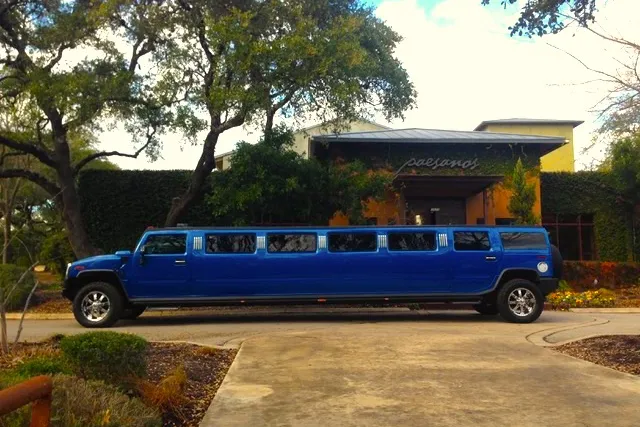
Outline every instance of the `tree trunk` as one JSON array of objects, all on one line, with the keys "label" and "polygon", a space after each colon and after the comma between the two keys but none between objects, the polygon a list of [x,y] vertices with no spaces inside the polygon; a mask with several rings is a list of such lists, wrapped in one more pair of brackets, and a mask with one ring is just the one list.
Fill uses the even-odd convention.
[{"label": "tree trunk", "polygon": [[273,130],[275,111],[270,109],[267,113],[266,116],[266,122],[264,130],[265,135],[266,134]]},{"label": "tree trunk", "polygon": [[4,239],[2,257],[2,264],[9,264],[10,252],[11,233],[12,217],[12,212],[8,208],[4,215]]},{"label": "tree trunk", "polygon": [[73,169],[71,165],[69,149],[65,134],[56,136],[55,152],[58,161],[57,174],[58,180],[62,193],[54,198],[61,204],[62,218],[68,234],[69,241],[76,257],[81,258],[92,256],[97,254],[96,250],[90,242],[81,213],[80,204],[80,200],[77,191]]},{"label": "tree trunk", "polygon": [[191,176],[188,189],[180,196],[173,199],[171,207],[165,221],[165,227],[171,227],[176,226],[179,220],[190,207],[194,201],[201,193],[207,179],[215,167],[215,149],[219,136],[219,132],[210,131],[206,137],[201,156],[196,167]]}]

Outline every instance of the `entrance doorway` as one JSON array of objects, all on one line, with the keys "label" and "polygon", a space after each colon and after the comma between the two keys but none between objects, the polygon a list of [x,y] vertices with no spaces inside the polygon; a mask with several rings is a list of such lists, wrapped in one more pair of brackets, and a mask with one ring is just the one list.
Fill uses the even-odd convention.
[{"label": "entrance doorway", "polygon": [[406,200],[407,208],[405,219],[406,218],[407,225],[457,225],[466,224],[466,203],[465,199],[454,199],[450,198],[444,199],[438,199],[424,198],[422,199],[412,199]]}]

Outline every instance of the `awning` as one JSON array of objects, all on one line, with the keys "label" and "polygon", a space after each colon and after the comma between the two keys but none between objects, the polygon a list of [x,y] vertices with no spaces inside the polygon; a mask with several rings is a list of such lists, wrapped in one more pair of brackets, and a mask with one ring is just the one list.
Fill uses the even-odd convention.
[{"label": "awning", "polygon": [[503,180],[503,176],[429,176],[421,175],[399,174],[394,181],[395,186],[403,186],[403,192],[405,197],[414,198],[422,197],[447,198],[464,198],[472,196],[479,193],[493,184]]}]

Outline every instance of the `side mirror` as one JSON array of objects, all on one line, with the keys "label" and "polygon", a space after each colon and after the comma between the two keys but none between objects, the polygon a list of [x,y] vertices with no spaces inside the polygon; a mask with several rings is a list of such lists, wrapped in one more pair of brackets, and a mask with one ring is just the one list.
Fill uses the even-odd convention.
[{"label": "side mirror", "polygon": [[115,254],[116,256],[123,257],[123,258],[128,257],[131,255],[131,251],[127,250],[119,250],[121,251],[116,251]]},{"label": "side mirror", "polygon": [[146,245],[142,245],[139,251],[141,256],[140,257],[140,265],[143,265],[145,261],[145,257],[144,257],[147,252],[147,248]]}]

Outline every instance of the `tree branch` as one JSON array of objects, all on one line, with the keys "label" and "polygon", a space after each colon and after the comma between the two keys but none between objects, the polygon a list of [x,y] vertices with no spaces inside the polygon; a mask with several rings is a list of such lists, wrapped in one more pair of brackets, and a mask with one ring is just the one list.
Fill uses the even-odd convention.
[{"label": "tree branch", "polygon": [[30,154],[37,158],[43,163],[48,166],[55,168],[57,165],[57,163],[48,151],[43,148],[38,147],[32,144],[22,143],[14,140],[3,135],[0,135],[0,144],[12,149],[20,151],[27,154]]},{"label": "tree branch", "polygon": [[63,53],[66,49],[71,47],[71,45],[69,44],[64,44],[64,43],[59,46],[56,54],[54,57],[43,69],[46,72],[50,72],[55,65],[59,63],[62,58]]},{"label": "tree branch", "polygon": [[24,178],[38,185],[42,188],[48,193],[52,196],[59,194],[61,190],[56,184],[52,182],[42,175],[34,172],[22,169],[8,169],[4,170],[0,170],[0,179],[7,178]]},{"label": "tree branch", "polygon": [[134,153],[122,153],[118,151],[103,151],[94,153],[89,155],[83,159],[78,162],[74,168],[74,175],[78,174],[82,168],[94,160],[98,159],[98,158],[115,156],[133,158],[137,158],[141,152],[149,146],[153,140],[153,135],[156,133],[155,128],[151,133],[147,135],[147,142],[142,146]]}]

